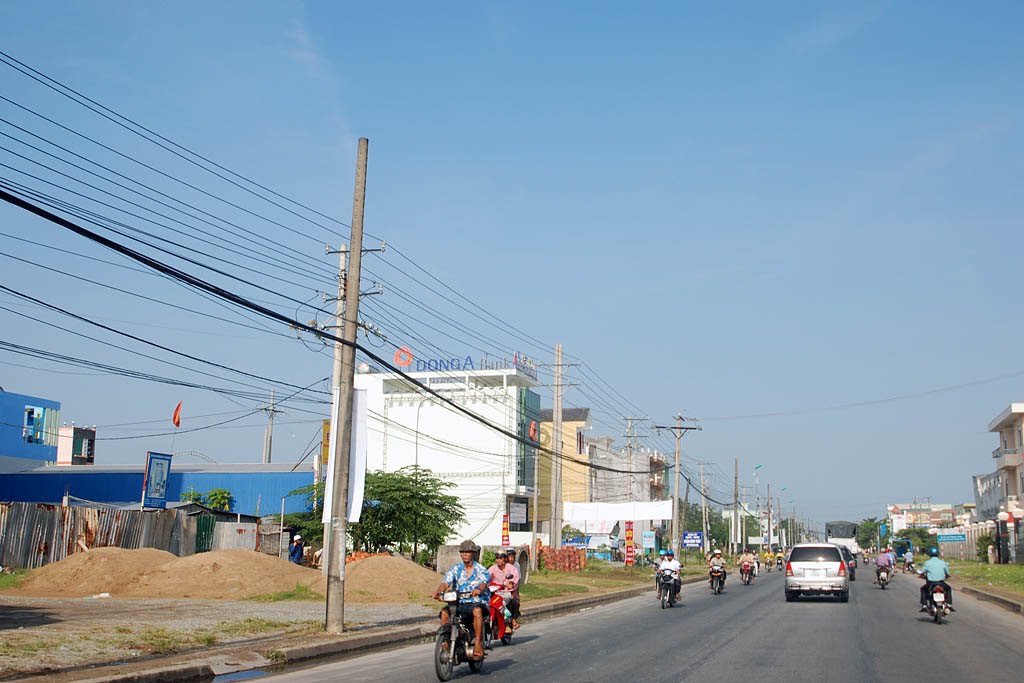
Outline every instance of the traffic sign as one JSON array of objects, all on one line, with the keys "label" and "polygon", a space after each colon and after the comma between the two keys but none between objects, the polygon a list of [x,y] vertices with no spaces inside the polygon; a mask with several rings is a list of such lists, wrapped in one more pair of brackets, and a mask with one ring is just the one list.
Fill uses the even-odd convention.
[{"label": "traffic sign", "polygon": [[703,532],[693,532],[688,531],[683,532],[682,545],[685,548],[699,548],[703,547]]}]

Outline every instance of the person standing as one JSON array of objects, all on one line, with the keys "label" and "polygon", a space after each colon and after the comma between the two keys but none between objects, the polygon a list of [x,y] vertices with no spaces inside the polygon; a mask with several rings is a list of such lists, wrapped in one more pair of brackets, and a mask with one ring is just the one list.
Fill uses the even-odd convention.
[{"label": "person standing", "polygon": [[301,535],[297,534],[293,537],[289,552],[289,561],[297,565],[301,565],[304,557],[304,544]]}]

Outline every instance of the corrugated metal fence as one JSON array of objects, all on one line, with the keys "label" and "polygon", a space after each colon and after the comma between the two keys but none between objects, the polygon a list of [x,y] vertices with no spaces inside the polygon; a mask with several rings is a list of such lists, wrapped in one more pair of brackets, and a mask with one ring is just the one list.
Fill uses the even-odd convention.
[{"label": "corrugated metal fence", "polygon": [[173,510],[127,510],[72,507],[30,503],[0,503],[0,565],[13,568],[34,568],[63,559],[73,553],[94,548],[113,546],[131,549],[146,547],[163,549],[178,555],[194,554],[196,520]]}]

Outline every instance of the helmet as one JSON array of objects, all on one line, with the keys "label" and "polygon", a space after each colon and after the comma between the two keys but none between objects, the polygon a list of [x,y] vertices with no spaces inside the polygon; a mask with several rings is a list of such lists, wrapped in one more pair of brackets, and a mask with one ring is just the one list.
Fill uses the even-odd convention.
[{"label": "helmet", "polygon": [[664,549],[663,549],[659,551],[659,556],[665,557],[664,556],[670,553],[667,551]]},{"label": "helmet", "polygon": [[931,557],[938,557],[939,555],[939,549],[933,546],[929,548],[928,553]]},{"label": "helmet", "polygon": [[664,551],[665,556],[674,557],[674,551],[670,549]]},{"label": "helmet", "polygon": [[722,553],[723,552],[719,549],[715,549],[713,554],[716,555],[721,555]]}]

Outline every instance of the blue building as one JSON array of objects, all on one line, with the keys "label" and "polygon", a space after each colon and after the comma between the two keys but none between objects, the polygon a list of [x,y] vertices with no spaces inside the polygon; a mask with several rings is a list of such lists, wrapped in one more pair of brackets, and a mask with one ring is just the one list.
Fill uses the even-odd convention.
[{"label": "blue building", "polygon": [[[294,470],[291,464],[190,464],[172,463],[167,489],[167,501],[177,501],[188,490],[205,493],[213,489],[227,489],[232,495],[232,512],[253,515],[280,513],[283,498],[285,513],[305,512],[308,508],[306,497],[299,495],[289,495],[292,491],[312,484],[314,479],[312,468]],[[64,495],[97,503],[122,506],[140,503],[143,480],[143,466],[118,465],[40,467],[33,470],[0,475],[0,501],[61,504]]]},{"label": "blue building", "polygon": [[35,468],[49,462],[57,462],[58,433],[60,422],[60,402],[0,390],[0,472],[15,472]]}]

